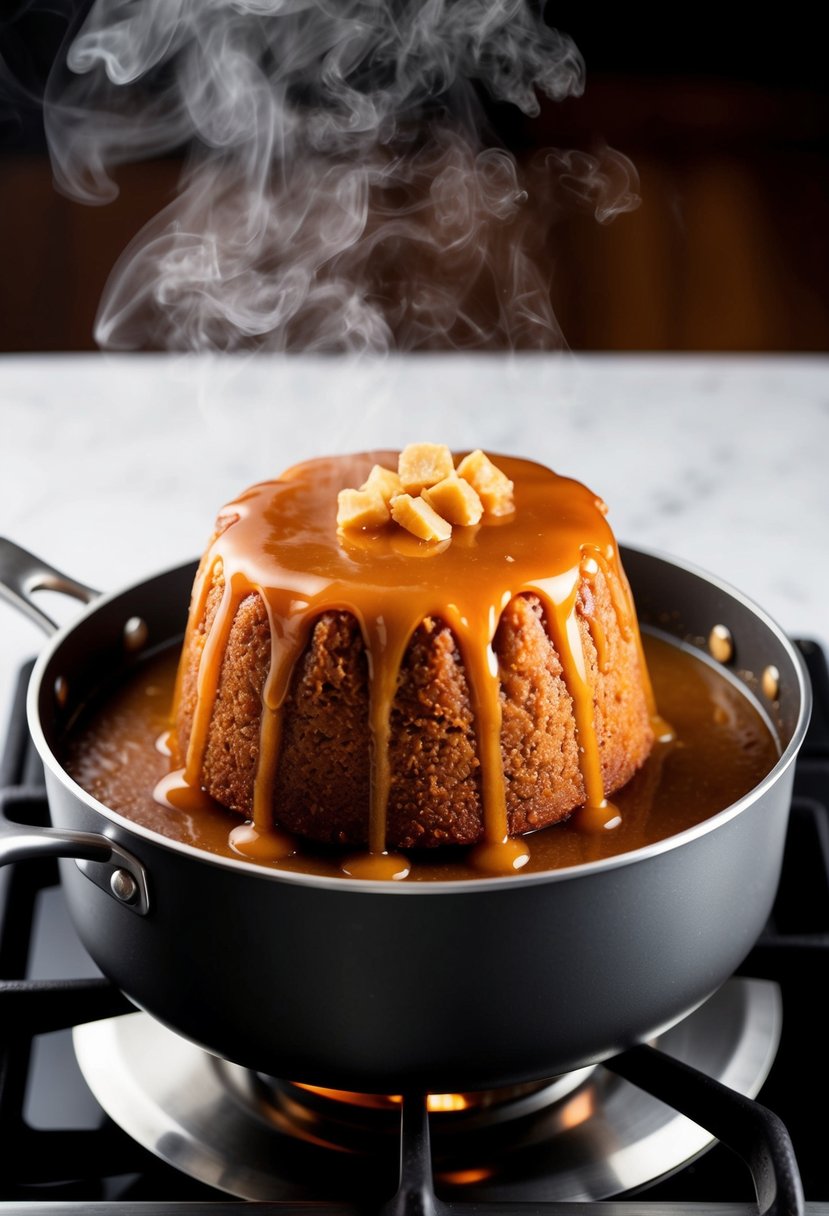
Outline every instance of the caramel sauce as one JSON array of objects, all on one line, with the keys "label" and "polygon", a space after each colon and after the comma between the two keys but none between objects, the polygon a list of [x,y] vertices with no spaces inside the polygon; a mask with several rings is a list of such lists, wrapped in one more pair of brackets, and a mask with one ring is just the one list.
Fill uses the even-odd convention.
[{"label": "caramel sauce", "polygon": [[[215,537],[203,559],[192,597],[187,637],[201,625],[210,588],[220,572],[224,591],[201,655],[192,728],[182,768],[158,790],[162,803],[192,802],[202,782],[203,762],[226,643],[239,605],[251,592],[260,594],[270,622],[271,658],[264,690],[250,844],[237,839],[237,850],[258,859],[273,828],[282,713],[295,665],[305,647],[315,620],[327,610],[346,611],[357,620],[366,649],[370,681],[369,722],[371,779],[367,834],[369,856],[357,868],[384,878],[393,866],[387,859],[386,818],[391,780],[388,749],[391,710],[403,656],[416,629],[427,616],[442,619],[454,634],[469,683],[480,760],[484,825],[483,840],[475,855],[484,873],[508,873],[528,863],[527,845],[510,841],[501,745],[501,688],[493,641],[502,611],[513,598],[527,592],[537,597],[572,700],[586,800],[583,818],[605,826],[619,818],[605,801],[591,690],[579,632],[580,590],[602,571],[622,637],[636,640],[651,714],[656,716],[632,600],[603,503],[586,487],[533,462],[497,455],[496,464],[514,483],[514,511],[471,528],[455,528],[451,540],[436,545],[416,540],[391,524],[379,529],[337,533],[337,491],[363,483],[375,463],[397,468],[397,453],[381,452],[319,459],[293,467],[276,480],[253,486],[220,513],[230,523]],[[600,666],[606,666],[606,641],[598,620],[587,614]]]},{"label": "caramel sauce", "polygon": [[[642,640],[657,704],[675,730],[667,742],[657,743],[645,764],[629,783],[614,795],[614,806],[602,813],[608,825],[586,831],[581,810],[566,821],[509,843],[529,855],[520,873],[536,873],[604,859],[662,840],[707,819],[753,789],[774,765],[780,752],[768,724],[743,690],[710,663],[674,642],[645,632]],[[222,857],[240,858],[233,837],[250,829],[239,818],[203,794],[196,804],[162,805],[152,796],[156,784],[168,776],[169,758],[157,750],[156,741],[167,729],[180,649],[177,644],[140,662],[131,677],[90,706],[72,727],[61,759],[70,775],[85,790],[120,815],[160,835]],[[489,872],[474,865],[472,849],[452,847],[405,856],[381,854],[378,859],[386,879],[405,869],[407,882],[482,878]],[[245,851],[244,857],[275,869],[312,873],[345,880],[343,864],[354,878],[361,863],[375,858],[343,858],[340,853],[288,839],[288,855],[276,855],[268,844],[275,838],[269,830],[260,851]]]}]

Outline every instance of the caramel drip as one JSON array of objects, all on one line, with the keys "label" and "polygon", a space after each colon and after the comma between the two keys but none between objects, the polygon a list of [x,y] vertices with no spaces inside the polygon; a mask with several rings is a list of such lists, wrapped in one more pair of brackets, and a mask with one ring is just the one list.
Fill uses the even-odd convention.
[{"label": "caramel drip", "polygon": [[[211,627],[205,641],[198,672],[196,705],[184,769],[184,779],[190,787],[199,787],[213,708],[218,688],[221,665],[226,648],[232,622],[241,597],[238,592],[239,575],[229,579],[225,576],[222,597]],[[206,599],[206,590],[196,598],[200,604]]]},{"label": "caramel drip", "polygon": [[340,868],[344,874],[354,878],[378,881],[397,881],[405,879],[409,875],[411,868],[409,861],[404,855],[382,851],[371,851],[362,855],[350,856],[343,861]]},{"label": "caramel drip", "polygon": [[492,644],[500,615],[508,600],[499,606],[497,616],[493,605],[484,603],[474,615],[465,615],[454,605],[448,605],[443,614],[457,640],[469,684],[480,763],[485,845],[502,845],[509,835],[501,742],[501,725],[502,719],[498,665]]},{"label": "caramel drip", "polygon": [[597,561],[604,575],[609,591],[614,612],[622,637],[626,640],[630,640],[634,633],[634,621],[631,616],[629,608],[630,600],[630,591],[626,580],[622,574],[620,567],[616,568],[612,567],[604,554],[597,554]]},{"label": "caramel drip", "polygon": [[301,614],[285,617],[280,614],[281,606],[268,588],[257,586],[256,590],[264,601],[269,622],[271,645],[271,656],[268,674],[263,688],[259,754],[254,784],[253,823],[259,833],[265,832],[273,827],[273,807],[282,731],[282,708],[288,693],[295,660],[306,644],[308,623]]},{"label": "caramel drip", "polygon": [[[623,568],[619,562],[611,563],[599,550],[590,548],[590,556],[595,562],[597,569],[601,569],[610,593],[613,610],[623,638],[634,641],[638,657],[641,681],[645,694],[652,727],[656,738],[665,743],[676,736],[674,730],[658,713],[642,642],[635,615],[632,611],[632,592]],[[593,626],[599,623],[591,620],[591,632],[596,642],[596,635],[593,631]],[[582,571],[588,564],[583,560]],[[602,662],[599,658],[599,665],[602,670]]]},{"label": "caramel drip", "polygon": [[[383,855],[386,849],[387,810],[391,787],[391,775],[389,752],[391,710],[397,687],[397,678],[404,654],[414,628],[409,621],[399,619],[387,622],[383,616],[359,614],[358,619],[367,653],[369,680],[370,781],[370,799],[368,825],[368,841],[370,854]],[[352,872],[356,877],[358,867],[352,867]]]},{"label": "caramel drip", "polygon": [[609,658],[607,641],[604,629],[596,615],[585,617],[596,650],[597,664],[600,672],[604,675],[609,672]]},{"label": "caramel drip", "polygon": [[594,725],[593,691],[589,681],[578,623],[576,604],[579,587],[579,573],[577,568],[569,579],[570,587],[565,597],[557,587],[558,594],[551,595],[538,588],[550,638],[557,651],[563,670],[564,681],[572,700],[579,752],[579,761],[586,794],[585,805],[590,808],[604,808],[605,802],[600,756]]},{"label": "caramel drip", "polygon": [[160,754],[173,758],[176,753],[176,746],[175,732],[171,729],[167,729],[161,733],[157,738],[155,744],[156,749]]},{"label": "caramel drip", "polygon": [[279,830],[271,824],[260,830],[254,823],[244,822],[233,828],[228,837],[228,843],[233,850],[246,858],[267,863],[291,857],[297,850],[296,844],[292,836]]},{"label": "caramel drip", "polygon": [[[402,534],[395,527],[338,535],[336,527],[337,491],[362,482],[375,463],[396,467],[396,452],[374,452],[351,457],[324,458],[293,467],[277,480],[252,487],[226,509],[234,520],[215,536],[202,565],[191,608],[188,637],[200,626],[213,572],[221,565],[225,587],[202,651],[197,680],[197,699],[185,765],[185,783],[198,788],[225,647],[238,604],[256,591],[265,602],[271,631],[271,667],[263,690],[259,755],[254,788],[254,840],[273,830],[279,807],[278,770],[282,713],[295,665],[305,647],[315,620],[329,610],[349,612],[359,623],[369,664],[371,791],[367,835],[370,856],[386,856],[387,811],[392,783],[388,744],[392,709],[405,652],[417,627],[429,617],[445,622],[455,637],[467,676],[477,735],[483,809],[482,864],[489,869],[513,870],[526,861],[526,847],[508,839],[508,817],[502,759],[500,679],[493,643],[501,612],[516,595],[538,596],[573,704],[587,808],[606,808],[593,715],[593,697],[578,625],[577,604],[580,586],[601,568],[623,636],[637,638],[644,680],[647,674],[631,598],[611,531],[592,491],[535,463],[497,456],[495,461],[515,483],[515,512],[472,529],[458,529],[449,544],[429,545]],[[380,869],[396,876],[402,863],[391,855]],[[595,625],[593,636],[601,665],[604,643]],[[364,869],[354,861],[350,873]]]}]

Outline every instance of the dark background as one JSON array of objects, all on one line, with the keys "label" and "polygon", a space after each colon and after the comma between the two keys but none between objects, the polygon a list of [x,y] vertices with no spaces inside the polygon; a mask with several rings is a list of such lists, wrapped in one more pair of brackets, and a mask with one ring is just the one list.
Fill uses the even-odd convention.
[{"label": "dark background", "polygon": [[[608,15],[584,4],[547,7],[547,21],[572,35],[587,64],[585,96],[559,104],[545,103],[537,120],[502,111],[495,118],[505,142],[519,154],[537,147],[594,148],[605,143],[629,156],[639,174],[642,206],[605,227],[583,212],[564,216],[558,223],[551,255],[554,306],[566,341],[573,350],[823,352],[829,345],[829,106],[825,45],[816,19],[797,9],[733,12],[671,7],[649,20],[622,7]],[[117,172],[121,196],[101,208],[68,201],[54,187],[36,100],[78,7],[72,0],[0,6],[0,55],[6,67],[0,89],[0,351],[94,350],[93,320],[105,281],[117,257],[135,233],[174,195],[180,162],[178,157],[125,166]]]}]

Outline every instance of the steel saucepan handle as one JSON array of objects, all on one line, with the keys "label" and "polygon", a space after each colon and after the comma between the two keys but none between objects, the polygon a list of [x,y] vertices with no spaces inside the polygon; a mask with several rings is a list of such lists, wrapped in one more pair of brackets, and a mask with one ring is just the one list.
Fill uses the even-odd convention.
[{"label": "steel saucepan handle", "polygon": [[[47,857],[71,857],[96,861],[106,861],[112,856],[112,843],[103,835],[67,829],[44,828],[13,824],[4,818],[0,820],[0,865]],[[0,800],[0,812],[3,808],[4,800]]]},{"label": "steel saucepan handle", "polygon": [[73,858],[82,872],[93,882],[122,904],[141,915],[148,911],[149,903],[146,873],[141,863],[131,854],[105,835],[71,829],[34,827],[11,822],[5,815],[7,801],[14,798],[15,790],[10,788],[0,798],[0,866],[30,860],[49,858]]},{"label": "steel saucepan handle", "polygon": [[22,611],[48,634],[54,633],[58,626],[33,599],[33,593],[40,590],[50,590],[64,593],[85,603],[89,603],[101,594],[94,589],[64,574],[47,563],[6,538],[0,537],[0,596]]},{"label": "steel saucepan handle", "polygon": [[[143,916],[149,909],[147,880],[143,865],[131,854],[105,835],[71,829],[33,826],[15,821],[13,810],[31,798],[31,792],[22,787],[5,789],[0,795],[0,866],[33,859],[74,858],[79,869],[94,883],[123,905]],[[38,590],[51,590],[66,594],[87,604],[98,598],[98,591],[65,574],[6,538],[0,536],[0,596],[22,611],[48,634],[54,633],[59,626],[32,598]]]}]

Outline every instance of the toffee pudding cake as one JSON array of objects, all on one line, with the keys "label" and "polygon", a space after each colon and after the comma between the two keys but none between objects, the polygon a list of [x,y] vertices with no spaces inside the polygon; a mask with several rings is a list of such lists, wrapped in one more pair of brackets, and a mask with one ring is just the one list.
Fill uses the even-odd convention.
[{"label": "toffee pudding cake", "polygon": [[158,798],[180,808],[206,795],[243,818],[233,835],[236,849],[247,856],[288,854],[293,836],[359,853],[343,866],[347,873],[391,878],[403,872],[393,851],[469,844],[485,872],[511,872],[529,856],[524,835],[577,814],[598,825],[612,824],[614,810],[605,800],[633,777],[650,753],[659,726],[632,599],[603,503],[588,488],[531,461],[476,452],[459,459],[436,445],[412,445],[401,453],[377,452],[310,460],[247,490],[221,511],[196,575],[178,672],[171,734],[174,771],[159,785]]}]

